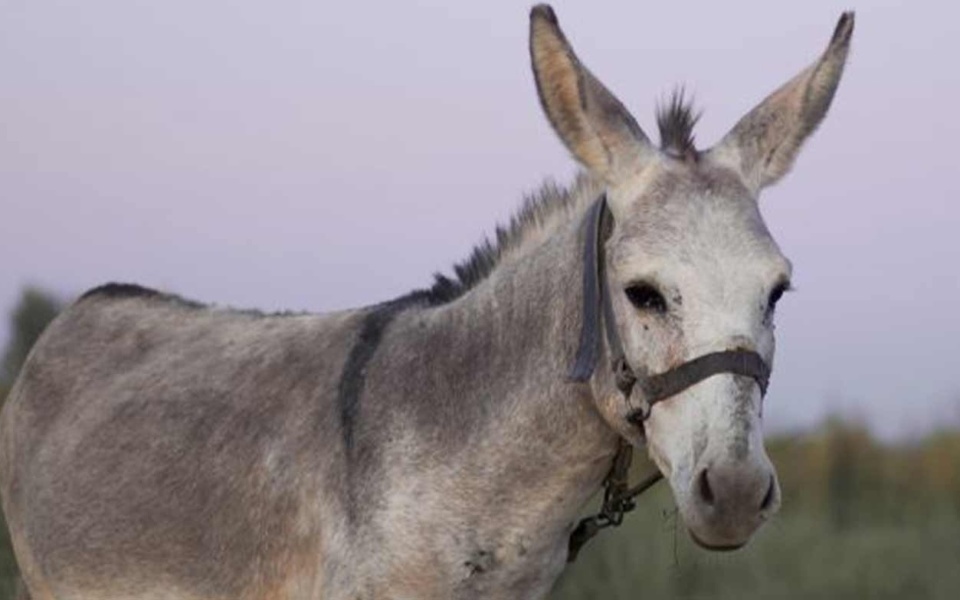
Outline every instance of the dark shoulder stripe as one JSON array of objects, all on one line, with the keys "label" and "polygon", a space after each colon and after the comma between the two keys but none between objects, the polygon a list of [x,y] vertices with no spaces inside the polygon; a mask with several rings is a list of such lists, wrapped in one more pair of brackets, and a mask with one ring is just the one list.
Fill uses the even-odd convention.
[{"label": "dark shoulder stripe", "polygon": [[426,302],[423,293],[415,293],[371,307],[363,318],[359,332],[342,370],[338,387],[338,400],[344,444],[349,457],[355,442],[360,399],[363,390],[368,364],[373,357],[382,339],[384,332],[397,314],[406,308]]},{"label": "dark shoulder stripe", "polygon": [[361,401],[369,365],[377,350],[389,325],[400,312],[412,306],[430,306],[429,299],[425,292],[414,292],[398,299],[372,307],[363,317],[356,339],[342,370],[338,386],[337,403],[339,407],[346,473],[347,519],[351,524],[356,521],[360,504],[358,500],[358,480],[370,467],[363,464],[368,461],[375,449],[365,446],[361,436],[360,415]]}]

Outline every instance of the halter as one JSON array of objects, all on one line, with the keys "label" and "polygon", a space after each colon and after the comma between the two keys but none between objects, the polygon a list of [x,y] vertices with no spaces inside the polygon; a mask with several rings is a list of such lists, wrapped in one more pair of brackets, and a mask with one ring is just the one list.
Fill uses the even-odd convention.
[{"label": "halter", "polygon": [[[606,293],[605,260],[605,244],[613,230],[613,218],[603,193],[594,203],[585,220],[586,233],[583,257],[583,304],[581,333],[577,354],[568,376],[572,382],[587,382],[592,375],[600,358],[601,346],[599,321],[602,321],[616,385],[630,407],[635,393],[639,395],[639,402],[627,416],[627,420],[642,428],[654,404],[671,397],[713,375],[727,373],[749,377],[755,380],[763,396],[766,392],[770,375],[770,368],[758,353],[742,349],[713,352],[695,358],[662,373],[651,375],[631,367],[624,352],[612,306],[611,294]],[[621,438],[611,470],[604,482],[604,499],[599,513],[581,520],[570,536],[567,562],[573,562],[582,546],[602,528],[621,525],[625,513],[635,509],[635,498],[664,477],[658,470],[633,488],[629,488],[628,473],[632,457],[632,446]]]}]

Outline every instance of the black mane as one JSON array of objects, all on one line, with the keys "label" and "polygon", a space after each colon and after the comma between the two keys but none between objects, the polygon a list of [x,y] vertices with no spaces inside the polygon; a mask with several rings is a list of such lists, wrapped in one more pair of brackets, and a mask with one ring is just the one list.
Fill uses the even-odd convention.
[{"label": "black mane", "polygon": [[111,282],[88,290],[78,297],[77,302],[95,298],[118,299],[133,298],[154,299],[171,302],[192,308],[207,308],[204,304],[175,295],[163,292],[136,284],[119,282]]},{"label": "black mane", "polygon": [[684,90],[680,88],[672,93],[669,102],[657,108],[657,122],[660,135],[661,150],[678,158],[696,160],[697,152],[694,143],[693,129],[702,114],[694,110],[692,103],[685,98]]},{"label": "black mane", "polygon": [[547,182],[534,194],[526,196],[519,211],[512,216],[508,224],[496,227],[493,241],[488,236],[475,246],[468,258],[454,265],[452,277],[441,273],[435,273],[433,285],[429,288],[412,292],[409,296],[424,301],[432,306],[445,304],[455,300],[487,278],[495,269],[505,253],[517,247],[524,238],[528,229],[543,225],[549,216],[572,207],[578,199],[578,191],[588,185],[589,178],[582,174],[570,189],[566,189],[552,182]]},{"label": "black mane", "polygon": [[[549,215],[568,208],[575,203],[581,190],[589,185],[589,177],[581,175],[570,189],[565,189],[550,181],[534,194],[526,197],[521,208],[505,226],[496,226],[494,239],[486,238],[476,245],[467,259],[454,265],[452,276],[440,273],[435,273],[433,285],[426,289],[416,290],[402,298],[409,302],[423,302],[432,306],[442,305],[456,300],[489,276],[499,263],[504,253],[516,247],[530,227],[541,225]],[[683,88],[679,88],[671,94],[669,102],[657,108],[657,122],[661,139],[661,148],[665,153],[684,160],[696,160],[698,155],[694,142],[693,129],[701,115],[686,98]]]},{"label": "black mane", "polygon": [[[521,243],[530,229],[543,226],[552,215],[567,211],[576,205],[583,193],[588,191],[596,184],[587,174],[581,174],[570,188],[564,188],[549,180],[534,193],[525,197],[521,207],[505,225],[497,225],[493,238],[485,237],[473,249],[467,259],[453,265],[453,275],[435,273],[433,283],[429,288],[418,289],[384,304],[394,306],[427,305],[437,306],[449,303],[459,298],[483,281],[497,268],[503,256]],[[669,103],[657,109],[657,120],[661,138],[661,147],[664,152],[685,160],[695,160],[697,155],[694,143],[693,129],[700,116],[685,98],[683,89],[678,89],[672,93]],[[133,284],[110,283],[85,292],[79,299],[94,297],[121,298],[129,297],[158,298],[176,301],[192,307],[204,307],[200,303]]]}]

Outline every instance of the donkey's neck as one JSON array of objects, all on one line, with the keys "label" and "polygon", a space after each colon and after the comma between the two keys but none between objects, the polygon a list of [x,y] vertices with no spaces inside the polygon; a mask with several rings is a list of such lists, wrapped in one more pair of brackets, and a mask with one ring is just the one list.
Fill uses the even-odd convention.
[{"label": "donkey's neck", "polygon": [[547,591],[565,562],[568,535],[585,501],[599,488],[616,448],[616,437],[595,408],[587,385],[569,383],[565,377],[578,340],[581,304],[582,217],[572,214],[568,223],[557,225],[548,238],[500,265],[488,278],[455,302],[440,307],[403,311],[391,323],[369,368],[360,409],[352,481],[357,498],[377,498],[374,527],[390,529],[391,560],[419,576],[410,581],[419,597],[451,597],[451,585],[457,585],[458,597],[536,597]]}]

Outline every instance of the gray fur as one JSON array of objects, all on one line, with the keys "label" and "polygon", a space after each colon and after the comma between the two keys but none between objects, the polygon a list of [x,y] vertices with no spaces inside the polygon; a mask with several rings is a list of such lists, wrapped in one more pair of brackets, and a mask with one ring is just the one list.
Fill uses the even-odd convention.
[{"label": "gray fur", "polygon": [[[57,318],[36,346],[4,412],[2,470],[4,500],[22,563],[39,562],[37,572],[25,571],[27,582],[65,596],[132,597],[172,584],[187,597],[270,597],[264,590],[289,584],[290,570],[309,558],[309,568],[295,569],[321,597],[498,597],[527,597],[546,589],[564,562],[565,539],[577,510],[601,481],[616,438],[590,407],[587,388],[564,384],[564,368],[576,339],[562,324],[576,320],[577,300],[564,293],[579,276],[577,264],[561,258],[576,249],[578,201],[557,195],[556,206],[570,206],[571,227],[529,261],[500,267],[470,294],[443,306],[405,301],[383,328],[379,344],[369,358],[347,438],[337,389],[371,309],[327,315],[274,316],[208,308],[155,292],[87,294]],[[411,581],[409,593],[387,594],[397,583],[392,568],[402,568],[410,578],[435,577],[429,584]],[[419,517],[406,512],[418,504],[426,509]],[[570,509],[542,522],[559,505]],[[520,355],[503,352],[504,346],[526,350]],[[406,498],[402,511],[390,504]],[[528,438],[520,447],[506,441]]]}]

